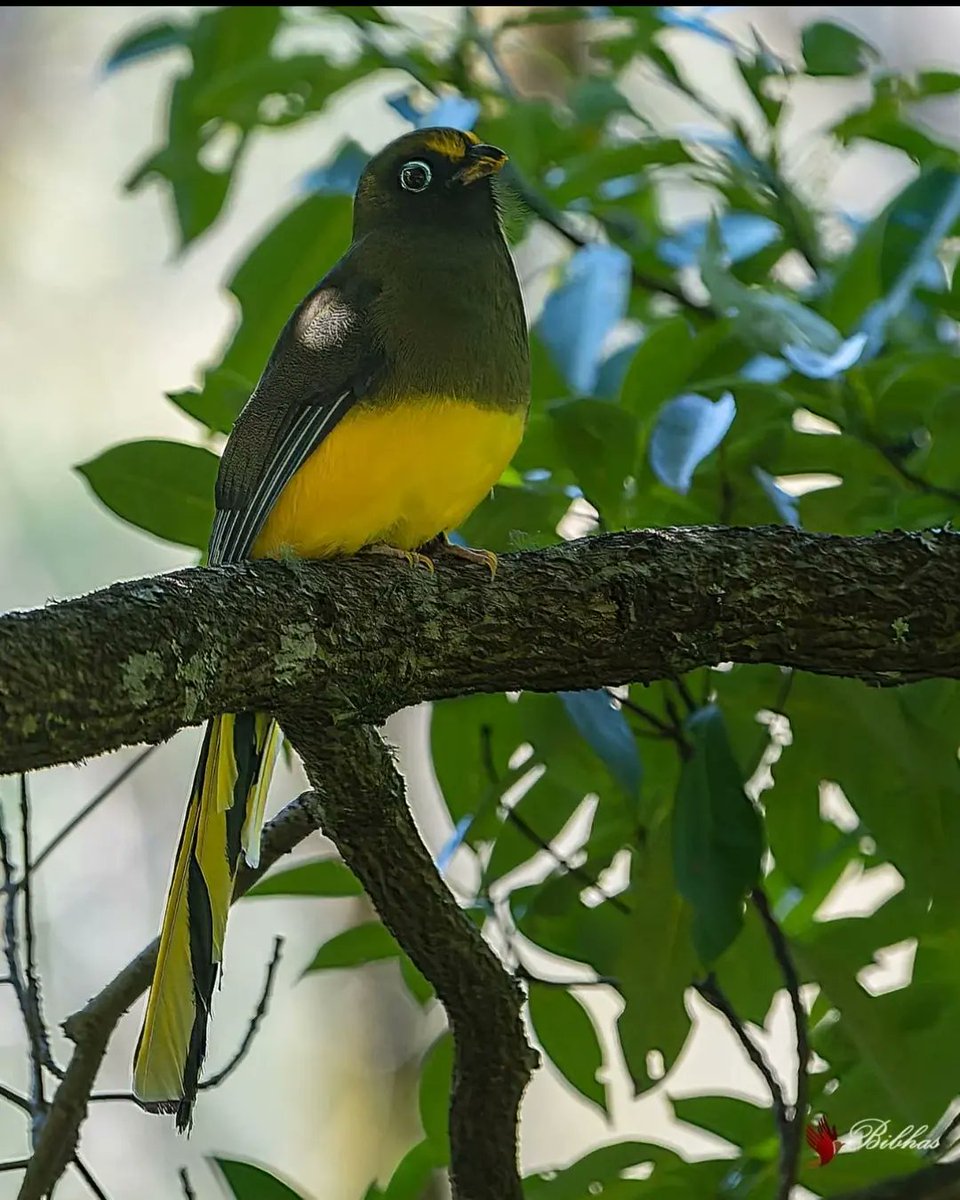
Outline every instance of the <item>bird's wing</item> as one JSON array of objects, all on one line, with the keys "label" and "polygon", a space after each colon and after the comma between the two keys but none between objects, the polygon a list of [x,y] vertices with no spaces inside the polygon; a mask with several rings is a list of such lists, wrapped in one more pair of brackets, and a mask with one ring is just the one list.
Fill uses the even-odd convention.
[{"label": "bird's wing", "polygon": [[210,540],[209,560],[212,565],[246,558],[276,500],[295,473],[356,401],[374,388],[384,363],[371,338],[361,288],[339,280],[333,271],[324,282],[302,302],[282,332],[257,388],[238,418],[223,453],[216,488],[216,515]]}]

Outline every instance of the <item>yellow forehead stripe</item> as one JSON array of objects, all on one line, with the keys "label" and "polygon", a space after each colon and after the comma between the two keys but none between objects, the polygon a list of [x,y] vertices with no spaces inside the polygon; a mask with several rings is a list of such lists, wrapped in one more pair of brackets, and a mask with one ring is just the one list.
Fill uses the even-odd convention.
[{"label": "yellow forehead stripe", "polygon": [[465,142],[474,145],[479,143],[478,136],[469,131],[455,132],[444,131],[431,132],[425,139],[425,147],[455,162],[463,158],[465,151]]}]

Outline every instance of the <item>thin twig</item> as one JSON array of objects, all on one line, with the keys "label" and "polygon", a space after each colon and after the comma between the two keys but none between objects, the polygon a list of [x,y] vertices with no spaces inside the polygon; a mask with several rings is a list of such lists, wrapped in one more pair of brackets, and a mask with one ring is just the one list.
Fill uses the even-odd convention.
[{"label": "thin twig", "polygon": [[90,1191],[97,1200],[108,1200],[108,1196],[102,1187],[78,1155],[73,1161],[73,1166],[77,1172],[84,1181]]},{"label": "thin twig", "polygon": [[103,802],[158,748],[155,744],[146,748],[132,760],[87,803],[51,840],[37,856],[33,863],[33,871],[36,872],[49,855]]},{"label": "thin twig", "polygon": [[556,866],[585,885],[598,891],[605,901],[618,911],[626,915],[631,913],[631,908],[617,896],[611,896],[605,892],[598,882],[588,871],[574,864],[557,852],[550,842],[537,833],[512,807],[504,810],[505,819],[516,826],[525,837],[549,855]]},{"label": "thin twig", "polygon": [[240,1064],[250,1049],[261,1023],[267,1012],[276,971],[281,958],[284,941],[283,937],[277,936],[274,942],[273,953],[266,972],[262,992],[257,1007],[250,1021],[245,1035],[237,1051],[224,1068],[198,1085],[200,1090],[215,1088],[225,1081]]},{"label": "thin twig", "polygon": [[646,721],[666,738],[674,739],[676,733],[675,728],[651,711],[641,706],[627,696],[619,696],[613,689],[606,689],[609,696],[616,701],[624,708]]},{"label": "thin twig", "polygon": [[0,1173],[10,1172],[17,1170],[24,1170],[29,1163],[29,1159],[18,1159],[4,1162],[0,1162]]},{"label": "thin twig", "polygon": [[181,1167],[178,1173],[184,1198],[184,1200],[196,1200],[196,1194],[192,1186],[188,1172],[187,1167]]},{"label": "thin twig", "polygon": [[14,882],[14,870],[6,824],[0,807],[0,870],[5,907],[3,930],[3,948],[8,967],[8,972],[27,1035],[30,1049],[31,1081],[29,1109],[36,1123],[44,1108],[43,1047],[31,1015],[30,1003],[19,956],[19,931],[17,925],[16,888]]},{"label": "thin twig", "polygon": [[11,1089],[0,1082],[0,1098],[4,1099],[15,1106],[28,1113],[32,1112],[30,1101],[25,1097]]},{"label": "thin twig", "polygon": [[955,504],[960,505],[960,491],[931,482],[904,465],[897,454],[872,437],[865,436],[858,439],[877,450],[896,473],[906,482],[918,490],[931,495],[935,495],[951,501]]},{"label": "thin twig", "polygon": [[[596,889],[612,907],[628,915],[632,910],[616,896],[609,896],[590,873],[571,862],[556,851],[551,842],[540,835],[511,807],[504,806],[504,819],[515,825],[524,836],[551,857],[556,866],[589,887]],[[491,742],[491,731],[489,725],[483,725],[480,730],[481,740],[481,756],[485,771],[495,788],[501,789],[502,785],[493,758]]]},{"label": "thin twig", "polygon": [[687,710],[688,714],[693,714],[699,707],[683,678],[678,676],[673,682]]},{"label": "thin twig", "polygon": [[797,1176],[800,1152],[803,1141],[807,1107],[809,1046],[806,1014],[800,992],[800,980],[786,939],[770,908],[766,894],[760,886],[751,890],[750,898],[761,919],[783,978],[790,1000],[794,1018],[798,1060],[796,1098],[791,1120],[781,1141],[780,1172],[778,1200],[788,1200]]},{"label": "thin twig", "polygon": [[[62,1082],[51,1101],[46,1120],[18,1196],[18,1200],[40,1200],[47,1195],[75,1156],[80,1127],[86,1115],[89,1099],[112,1032],[127,1009],[148,986],[155,964],[159,940],[154,940],[84,1007],[64,1022],[65,1034],[77,1045]],[[259,867],[241,871],[234,892],[234,902],[265,873],[271,865],[320,826],[313,792],[304,792],[284,808],[264,829]]]},{"label": "thin twig", "polygon": [[[27,1011],[25,1017],[33,1030],[40,1056],[40,1062],[58,1078],[62,1078],[62,1072],[53,1059],[48,1032],[43,1015],[41,991],[36,965],[34,917],[31,881],[34,869],[31,847],[31,826],[30,799],[26,773],[20,773],[20,803],[22,862],[23,866],[19,887],[22,892],[25,962],[25,974]],[[42,1073],[37,1098],[43,1106]],[[12,892],[10,897],[11,903],[16,903],[16,893]]]},{"label": "thin twig", "polygon": [[544,978],[529,971],[521,961],[514,970],[514,975],[525,982],[532,983],[547,987],[562,989],[589,987],[609,986],[617,988],[621,986],[620,982],[616,977],[599,975],[591,979],[568,979],[564,980]]},{"label": "thin twig", "polygon": [[753,1039],[720,986],[715,976],[712,972],[702,981],[694,985],[696,991],[715,1009],[723,1015],[751,1062],[762,1076],[771,1095],[781,1141],[785,1138],[789,1124],[783,1092],[780,1084],[761,1048]]},{"label": "thin twig", "polygon": [[950,1137],[960,1126],[960,1109],[958,1111],[939,1135],[937,1147],[931,1151],[927,1152],[931,1157],[941,1157],[952,1148]]}]

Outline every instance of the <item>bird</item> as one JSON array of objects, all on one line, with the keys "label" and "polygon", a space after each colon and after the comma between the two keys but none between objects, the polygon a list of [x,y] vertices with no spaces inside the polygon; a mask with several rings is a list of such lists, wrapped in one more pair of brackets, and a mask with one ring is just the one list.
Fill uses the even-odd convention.
[{"label": "bird", "polygon": [[831,1126],[827,1121],[826,1117],[821,1115],[815,1124],[811,1124],[806,1127],[806,1139],[807,1143],[817,1156],[811,1165],[823,1167],[832,1161],[844,1144],[838,1137],[838,1131],[836,1126]]},{"label": "bird", "polygon": [[[208,563],[213,566],[260,558],[324,559],[370,552],[432,570],[437,555],[451,554],[496,571],[496,555],[451,542],[448,537],[490,491],[514,455],[524,432],[530,393],[528,337],[521,290],[501,221],[496,179],[508,155],[469,132],[437,126],[406,132],[369,160],[355,190],[351,245],[291,315],[225,444],[218,472]],[[206,727],[168,889],[154,973],[133,1064],[134,1092],[145,1108],[174,1113],[180,1131],[190,1128],[205,1053],[212,995],[220,973],[228,908],[241,861],[256,866],[267,792],[282,733],[269,713],[246,712],[215,716]]]}]

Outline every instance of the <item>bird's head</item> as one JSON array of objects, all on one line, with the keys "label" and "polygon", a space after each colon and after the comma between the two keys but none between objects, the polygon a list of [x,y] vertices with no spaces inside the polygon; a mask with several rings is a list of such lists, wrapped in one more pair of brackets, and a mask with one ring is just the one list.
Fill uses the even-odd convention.
[{"label": "bird's head", "polygon": [[433,229],[446,225],[463,231],[471,229],[488,230],[498,229],[498,211],[492,181],[508,159],[504,151],[482,143],[473,133],[439,127],[417,130],[399,137],[374,156],[365,168],[357,188],[354,211],[354,236],[361,236],[371,229],[393,225]]}]

